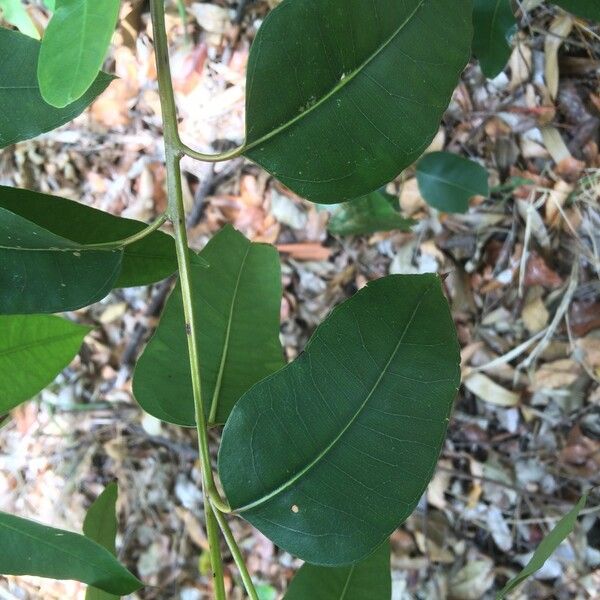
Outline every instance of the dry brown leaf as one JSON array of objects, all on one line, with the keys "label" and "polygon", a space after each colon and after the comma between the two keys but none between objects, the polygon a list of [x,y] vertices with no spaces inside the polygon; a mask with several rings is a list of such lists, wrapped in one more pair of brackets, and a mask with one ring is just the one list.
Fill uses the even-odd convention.
[{"label": "dry brown leaf", "polygon": [[304,243],[277,244],[276,247],[281,253],[290,255],[294,259],[306,261],[327,261],[331,255],[333,250],[330,248],[325,247],[319,243],[307,242]]},{"label": "dry brown leaf", "polygon": [[511,73],[510,89],[513,90],[519,87],[530,79],[532,72],[532,52],[524,36],[519,36],[515,47],[511,55],[509,62]]},{"label": "dry brown leaf", "polygon": [[480,373],[473,373],[465,379],[464,384],[468,390],[482,400],[494,405],[504,407],[513,407],[518,405],[520,398],[520,394],[510,391],[496,383],[487,376]]},{"label": "dry brown leaf", "polygon": [[450,583],[450,596],[451,600],[481,600],[494,583],[494,566],[492,561],[488,560],[477,560],[475,561],[470,561],[451,578]]},{"label": "dry brown leaf", "polygon": [[552,99],[556,99],[559,85],[559,77],[558,52],[564,41],[569,35],[572,30],[574,22],[573,17],[564,11],[555,17],[550,26],[549,33],[546,37],[544,46],[545,62],[545,75],[546,83]]},{"label": "dry brown leaf", "polygon": [[561,359],[553,362],[543,364],[534,374],[532,386],[535,391],[546,389],[559,389],[567,387],[575,382],[581,372],[581,368],[574,360],[568,359]]},{"label": "dry brown leaf", "polygon": [[538,297],[525,305],[522,311],[522,318],[526,328],[532,335],[542,330],[548,323],[550,315],[542,299]]},{"label": "dry brown leaf", "polygon": [[548,289],[554,289],[562,285],[562,279],[556,272],[549,268],[546,262],[540,255],[535,252],[531,252],[528,259],[524,281],[525,286],[531,286],[540,285]]},{"label": "dry brown leaf", "polygon": [[400,192],[400,205],[403,214],[409,217],[415,214],[426,207],[426,203],[419,191],[418,183],[416,178],[412,178],[403,183]]},{"label": "dry brown leaf", "polygon": [[560,179],[549,193],[545,205],[545,218],[547,226],[554,228],[560,225],[561,217],[560,212],[563,208],[570,194],[572,193],[574,186]]}]

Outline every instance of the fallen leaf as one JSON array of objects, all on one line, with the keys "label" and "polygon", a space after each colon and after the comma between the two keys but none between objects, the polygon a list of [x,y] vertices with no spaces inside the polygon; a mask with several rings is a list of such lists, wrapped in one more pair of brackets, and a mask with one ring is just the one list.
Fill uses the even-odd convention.
[{"label": "fallen leaf", "polygon": [[543,364],[535,373],[533,377],[533,389],[537,391],[545,389],[559,389],[567,387],[575,382],[581,372],[580,366],[574,361],[570,359],[563,359]]},{"label": "fallen leaf", "polygon": [[319,243],[306,242],[306,243],[277,244],[276,247],[280,253],[287,254],[298,260],[309,261],[325,261],[329,259],[333,251],[331,248],[324,247]]},{"label": "fallen leaf", "polygon": [[481,600],[494,583],[494,577],[493,562],[489,560],[476,560],[467,563],[467,565],[458,571],[450,580],[450,598],[453,600]]},{"label": "fallen leaf", "polygon": [[518,405],[520,398],[520,394],[510,391],[496,383],[488,377],[480,373],[473,373],[466,378],[464,382],[465,387],[472,393],[482,400],[494,405],[504,407],[513,407]]}]

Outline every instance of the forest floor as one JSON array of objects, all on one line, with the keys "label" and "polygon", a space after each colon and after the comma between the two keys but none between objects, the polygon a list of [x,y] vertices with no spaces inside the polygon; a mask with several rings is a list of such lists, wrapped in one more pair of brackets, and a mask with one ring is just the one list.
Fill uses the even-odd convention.
[{"label": "forest floor", "polygon": [[[399,196],[402,213],[419,221],[411,233],[391,232],[364,237],[337,237],[327,233],[328,212],[293,195],[259,168],[242,159],[214,166],[184,160],[186,204],[192,216],[191,243],[198,249],[227,222],[253,240],[277,244],[283,268],[282,336],[288,359],[293,359],[332,307],[373,279],[392,273],[449,272],[445,283],[462,346],[463,381],[438,470],[415,514],[392,536],[393,599],[490,599],[508,577],[518,571],[559,516],[567,512],[585,491],[600,483],[600,29],[543,5],[523,15],[508,69],[493,81],[486,80],[475,62],[467,68],[432,147],[468,156],[489,169],[493,191],[489,199],[474,199],[467,215],[445,215],[427,207],[419,194],[413,169],[406,170],[387,190]],[[96,326],[76,360],[37,401],[21,406],[0,433],[0,505],[3,510],[79,531],[85,510],[107,482],[117,479],[120,487],[120,557],[150,586],[130,598],[195,600],[209,597],[208,565],[194,432],[161,423],[143,413],[131,396],[132,366],[152,331],[169,287],[165,284],[116,291],[104,301],[76,313],[77,320]],[[150,31],[144,3],[123,0],[122,17],[107,68],[119,77],[83,116],[63,128],[0,153],[0,182],[73,198],[118,215],[149,221],[166,207],[161,122]],[[188,2],[185,27],[174,3],[167,19],[182,139],[207,152],[243,141],[245,71],[250,43],[270,7],[268,2]],[[600,491],[596,488],[573,535],[516,598],[600,598]],[[231,524],[265,600],[278,598],[300,563],[239,519]],[[75,583],[0,576],[0,599],[83,599],[83,588]],[[242,597],[235,568],[227,555],[226,584],[233,599]],[[46,13],[32,5],[32,14],[43,23]]]}]

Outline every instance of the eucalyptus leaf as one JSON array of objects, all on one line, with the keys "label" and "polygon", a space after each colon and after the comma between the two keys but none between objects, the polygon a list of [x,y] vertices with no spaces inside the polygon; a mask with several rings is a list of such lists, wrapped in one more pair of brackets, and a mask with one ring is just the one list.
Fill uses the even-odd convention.
[{"label": "eucalyptus leaf", "polygon": [[92,250],[48,231],[0,206],[0,314],[17,314],[50,313],[74,310],[101,300],[113,288],[120,272],[123,254],[121,250]]},{"label": "eucalyptus leaf", "polygon": [[334,212],[328,223],[328,229],[331,233],[339,235],[364,235],[384,231],[398,230],[403,231],[410,231],[411,226],[415,224],[414,220],[402,217],[398,211],[398,198],[383,191],[377,191],[370,194],[343,204]]},{"label": "eucalyptus leaf", "polygon": [[474,30],[473,49],[475,56],[479,59],[483,73],[489,78],[493,78],[503,71],[511,55],[511,48],[508,42],[508,36],[517,24],[511,5],[511,0],[474,0],[473,18],[474,24]]},{"label": "eucalyptus leaf", "polygon": [[116,595],[126,595],[142,587],[142,583],[120,564],[114,556],[102,546],[82,535],[46,526],[36,522],[0,512],[0,547],[11,551],[0,551],[0,573],[4,575],[31,575],[62,580],[76,580]]},{"label": "eucalyptus leaf", "polygon": [[417,159],[433,139],[460,75],[470,56],[472,32],[471,0],[404,0],[400,3],[383,0],[284,0],[264,21],[251,48],[247,78],[247,123],[245,155],[263,167],[298,194],[315,202],[328,204],[342,202],[374,191],[386,184]]},{"label": "eucalyptus leaf", "polygon": [[[118,526],[116,511],[116,505],[118,497],[118,487],[116,482],[111,482],[103,491],[89,508],[86,515],[83,526],[83,532],[85,536],[101,545],[113,555],[116,555],[115,542]],[[86,591],[86,600],[118,600],[119,597],[94,587],[88,587]]]},{"label": "eucalyptus leaf", "polygon": [[0,27],[0,55],[2,62],[0,73],[0,149],[16,142],[32,138],[61,126],[78,116],[112,81],[112,77],[104,73],[99,74],[87,92],[77,101],[61,109],[57,109],[45,102],[41,96],[37,80],[37,66],[40,42],[20,33]]},{"label": "eucalyptus leaf", "polygon": [[579,501],[555,526],[541,542],[528,563],[517,576],[510,580],[501,591],[497,594],[496,599],[501,600],[518,586],[542,567],[562,542],[574,529],[579,514],[584,507],[587,501],[587,495],[584,495]]},{"label": "eucalyptus leaf", "polygon": [[600,3],[596,0],[553,0],[555,4],[579,17],[595,21],[600,21]]},{"label": "eucalyptus leaf", "polygon": [[[274,247],[263,244],[252,243],[230,226],[225,226],[207,245],[199,255],[192,255],[192,287],[200,351],[200,365],[202,388],[207,420],[211,423],[224,423],[234,404],[245,391],[258,381],[283,366],[283,353],[279,339],[279,317],[282,291],[279,257]],[[178,285],[168,301],[156,332],[148,344],[136,367],[133,384],[134,395],[144,410],[162,420],[185,426],[196,426],[188,350],[180,289]]]},{"label": "eucalyptus leaf", "polygon": [[0,15],[3,20],[17,28],[24,34],[35,39],[39,39],[40,35],[31,18],[26,7],[21,0],[0,0]]},{"label": "eucalyptus leaf", "polygon": [[[22,189],[0,186],[0,207],[20,216],[55,234],[84,245],[101,243],[120,240],[135,234],[146,227],[144,223],[115,216],[74,201]],[[125,247],[123,251],[122,269],[113,287],[124,287],[148,285],[169,276],[176,271],[177,265],[173,238],[164,233],[157,231],[143,239]]]},{"label": "eucalyptus leaf", "polygon": [[356,562],[373,552],[413,511],[435,470],[460,378],[460,358],[456,333],[439,277],[432,275],[390,276],[371,283],[339,307],[319,326],[301,355],[294,362],[251,388],[236,404],[224,428],[219,455],[219,475],[231,507],[280,547],[310,563],[334,566]]},{"label": "eucalyptus leaf", "polygon": [[54,13],[48,25],[41,44],[38,67],[38,80],[42,97],[52,106],[63,108],[81,98],[88,90],[97,78],[105,58],[117,21],[121,0],[58,0]]},{"label": "eucalyptus leaf", "polygon": [[65,319],[48,315],[0,315],[0,414],[7,412],[21,403],[30,399],[47,386],[71,361],[77,353],[85,336],[89,333],[90,328],[79,325]]},{"label": "eucalyptus leaf", "polygon": [[421,195],[430,205],[439,210],[450,213],[465,213],[469,207],[469,200],[474,196],[479,195],[488,197],[489,193],[488,173],[485,168],[475,162],[447,152],[434,152],[424,156],[417,165],[417,179]]},{"label": "eucalyptus leaf", "polygon": [[322,567],[309,564],[303,565],[292,581],[283,599],[286,600],[391,600],[390,542],[386,541],[372,555],[360,562],[346,567]]}]

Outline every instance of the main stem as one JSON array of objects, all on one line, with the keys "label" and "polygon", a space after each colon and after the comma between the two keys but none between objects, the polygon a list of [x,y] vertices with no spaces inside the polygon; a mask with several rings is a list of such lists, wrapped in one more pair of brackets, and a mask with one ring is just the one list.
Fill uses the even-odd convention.
[{"label": "main stem", "polygon": [[203,478],[205,516],[214,584],[215,598],[219,600],[226,600],[224,587],[222,562],[218,539],[218,527],[209,497],[214,494],[218,497],[211,466],[207,430],[202,397],[200,371],[200,362],[191,284],[191,273],[180,170],[181,151],[177,126],[177,117],[170,70],[164,13],[163,0],[150,0],[151,13],[154,36],[158,80],[163,122],[168,201],[168,213],[174,228],[176,250],[188,346],[200,458]]}]

